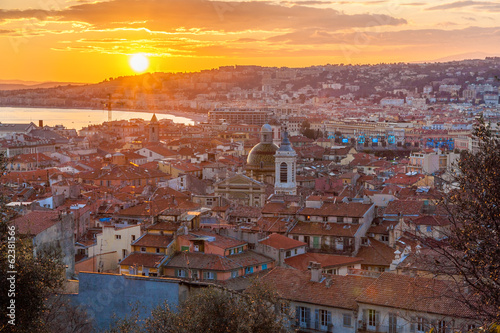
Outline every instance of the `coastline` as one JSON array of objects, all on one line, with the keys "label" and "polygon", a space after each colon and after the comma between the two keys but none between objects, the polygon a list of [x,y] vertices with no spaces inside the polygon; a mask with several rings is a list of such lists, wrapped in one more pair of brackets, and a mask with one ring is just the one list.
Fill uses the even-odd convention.
[{"label": "coastline", "polygon": [[[158,114],[171,115],[177,117],[182,117],[190,120],[196,123],[207,121],[208,113],[206,114],[176,110],[157,110],[133,109],[116,108],[111,111],[114,112],[133,112],[153,114],[155,113]],[[0,105],[0,109],[4,107],[9,108],[15,108],[38,109],[54,109],[81,110],[102,111],[106,111],[108,110],[100,108],[84,107],[57,107],[53,106],[51,107],[33,106],[11,105]]]}]

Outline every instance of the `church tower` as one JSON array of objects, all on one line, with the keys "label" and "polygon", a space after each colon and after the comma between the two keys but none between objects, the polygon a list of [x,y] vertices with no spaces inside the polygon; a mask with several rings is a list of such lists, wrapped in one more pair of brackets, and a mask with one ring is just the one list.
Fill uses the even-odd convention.
[{"label": "church tower", "polygon": [[296,177],[296,167],[297,155],[290,142],[288,137],[288,133],[285,128],[282,137],[281,144],[275,155],[275,188],[274,190],[275,194],[282,194],[295,195],[297,194]]},{"label": "church tower", "polygon": [[151,143],[155,143],[159,142],[159,123],[157,118],[155,114],[154,114],[149,124],[149,142]]}]

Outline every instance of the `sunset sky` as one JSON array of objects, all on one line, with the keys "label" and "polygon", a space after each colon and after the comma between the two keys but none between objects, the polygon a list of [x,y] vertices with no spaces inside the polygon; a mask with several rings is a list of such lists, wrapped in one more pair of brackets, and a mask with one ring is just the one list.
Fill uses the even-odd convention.
[{"label": "sunset sky", "polygon": [[129,56],[141,52],[149,57],[149,71],[161,72],[195,71],[227,65],[254,65],[299,67],[322,64],[433,61],[449,57],[472,58],[500,55],[500,3],[496,1],[442,1],[416,0],[328,1],[306,0],[272,1],[146,0],[87,1],[83,0],[1,0],[0,6],[0,79],[7,80],[97,82],[109,77],[135,74],[128,64]]}]

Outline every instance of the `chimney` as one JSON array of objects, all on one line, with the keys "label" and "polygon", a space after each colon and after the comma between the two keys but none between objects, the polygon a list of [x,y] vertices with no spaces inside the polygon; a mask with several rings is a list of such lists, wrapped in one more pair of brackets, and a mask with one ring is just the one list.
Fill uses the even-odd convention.
[{"label": "chimney", "polygon": [[39,127],[42,128],[43,128],[44,124],[43,126],[43,120],[39,120]]},{"label": "chimney", "polygon": [[311,272],[311,281],[316,282],[321,282],[323,277],[322,278],[321,268],[321,264],[316,262],[312,262],[312,260],[309,264],[309,265]]}]

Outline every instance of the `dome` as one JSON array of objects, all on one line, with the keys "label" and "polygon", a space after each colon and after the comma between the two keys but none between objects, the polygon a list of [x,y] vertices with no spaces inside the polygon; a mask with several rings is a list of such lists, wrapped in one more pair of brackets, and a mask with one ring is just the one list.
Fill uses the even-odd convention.
[{"label": "dome", "polygon": [[261,128],[261,133],[264,132],[271,132],[272,134],[272,130],[273,131],[271,126],[268,124],[264,124]]},{"label": "dome", "polygon": [[251,166],[257,168],[269,168],[269,167],[274,169],[275,165],[275,154],[278,148],[275,144],[271,143],[263,143],[261,142],[252,148],[248,155],[247,160],[247,166]]}]

